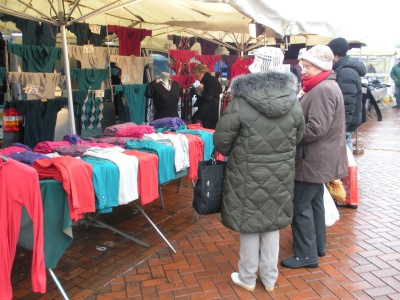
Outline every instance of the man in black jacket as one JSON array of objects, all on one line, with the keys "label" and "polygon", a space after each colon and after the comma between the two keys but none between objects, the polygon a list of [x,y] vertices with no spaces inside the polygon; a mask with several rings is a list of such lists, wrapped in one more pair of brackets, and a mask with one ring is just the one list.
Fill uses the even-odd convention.
[{"label": "man in black jacket", "polygon": [[331,49],[334,55],[333,63],[333,69],[337,76],[337,81],[343,94],[345,106],[346,132],[346,141],[351,150],[353,149],[352,140],[352,134],[358,127],[361,123],[362,117],[362,88],[361,77],[366,76],[366,69],[364,64],[358,59],[352,58],[346,54],[349,49],[349,46],[347,42],[344,38],[334,38],[328,45]]}]

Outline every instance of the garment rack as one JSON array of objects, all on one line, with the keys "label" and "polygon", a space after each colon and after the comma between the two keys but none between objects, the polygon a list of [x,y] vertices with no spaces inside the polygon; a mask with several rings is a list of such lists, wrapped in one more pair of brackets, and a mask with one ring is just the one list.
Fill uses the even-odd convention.
[{"label": "garment rack", "polygon": [[86,229],[90,226],[94,226],[94,227],[110,229],[112,231],[124,237],[145,247],[149,248],[151,246],[150,245],[136,238],[121,231],[116,228],[109,225],[97,219],[100,213],[95,213],[97,214],[93,217],[88,214],[84,216],[91,221],[86,225],[85,229]]},{"label": "garment rack", "polygon": [[[127,238],[141,245],[146,247],[150,247],[150,245],[144,242],[113,227],[103,222],[98,220],[97,218],[100,213],[98,213],[93,217],[88,214],[86,214],[86,218],[90,220],[91,221],[87,224],[86,228],[91,225],[97,227],[110,229],[110,230]],[[137,208],[149,222],[157,232],[167,244],[172,251],[176,254],[177,252],[168,240],[159,229],[156,225],[146,213],[142,207],[134,200],[133,202],[134,204]],[[163,207],[163,203],[162,201],[162,205]]]}]

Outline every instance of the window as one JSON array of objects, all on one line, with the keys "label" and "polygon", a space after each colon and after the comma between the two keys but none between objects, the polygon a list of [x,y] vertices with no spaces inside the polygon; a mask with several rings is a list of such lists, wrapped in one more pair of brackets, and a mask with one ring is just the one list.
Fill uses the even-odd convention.
[{"label": "window", "polygon": [[154,69],[155,76],[158,77],[163,72],[167,72],[171,74],[171,75],[175,75],[175,72],[171,69],[169,67],[169,62],[174,60],[171,57],[169,61],[168,59],[168,55],[167,51],[163,51],[144,48],[142,48],[142,56],[148,56],[152,57],[153,61]]},{"label": "window", "polygon": [[170,75],[175,75],[175,72],[171,69],[170,71],[169,65],[168,58],[163,55],[153,53],[149,55],[152,57],[153,61],[155,75],[158,77],[162,72],[166,72],[172,74]]}]

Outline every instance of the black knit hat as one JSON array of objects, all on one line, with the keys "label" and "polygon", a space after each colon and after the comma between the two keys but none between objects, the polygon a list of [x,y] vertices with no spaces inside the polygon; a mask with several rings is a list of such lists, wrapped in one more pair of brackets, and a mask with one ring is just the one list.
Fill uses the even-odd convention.
[{"label": "black knit hat", "polygon": [[334,55],[341,56],[341,57],[346,56],[348,49],[349,51],[349,46],[347,42],[344,38],[335,38],[328,43],[327,46],[330,47]]}]

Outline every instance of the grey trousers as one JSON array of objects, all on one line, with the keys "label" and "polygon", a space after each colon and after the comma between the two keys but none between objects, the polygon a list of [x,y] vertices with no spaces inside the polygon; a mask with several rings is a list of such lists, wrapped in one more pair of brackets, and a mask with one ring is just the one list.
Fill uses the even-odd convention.
[{"label": "grey trousers", "polygon": [[261,280],[265,287],[272,287],[274,286],[278,276],[278,266],[277,268],[279,251],[279,230],[261,233],[240,233],[240,258],[238,263],[239,271],[239,279],[244,283],[252,286],[256,284],[257,270],[259,270]]},{"label": "grey trousers", "polygon": [[317,257],[317,251],[326,251],[325,209],[324,211],[323,195],[324,191],[323,184],[309,183],[305,182],[295,181],[293,205],[293,216],[292,227],[293,241],[294,255],[302,258],[309,257]]}]

